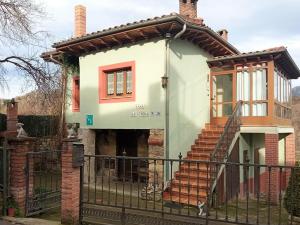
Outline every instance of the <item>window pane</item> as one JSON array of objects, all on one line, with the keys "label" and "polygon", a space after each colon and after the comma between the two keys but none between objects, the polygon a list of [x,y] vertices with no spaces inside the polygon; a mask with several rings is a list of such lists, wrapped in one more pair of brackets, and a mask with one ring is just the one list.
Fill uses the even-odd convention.
[{"label": "window pane", "polygon": [[267,103],[254,103],[253,106],[252,110],[253,116],[267,116]]},{"label": "window pane", "polygon": [[114,95],[114,73],[111,73],[107,74],[107,94],[110,95]]},{"label": "window pane", "polygon": [[250,75],[248,71],[242,71],[237,73],[237,100],[248,101],[250,100]]},{"label": "window pane", "polygon": [[242,116],[249,116],[250,114],[250,105],[249,104],[245,104],[245,102],[242,106]]},{"label": "window pane", "polygon": [[128,70],[127,73],[126,87],[127,87],[126,93],[129,94],[133,93],[132,92],[132,71]]},{"label": "window pane", "polygon": [[277,78],[278,80],[278,75],[276,69],[274,72],[274,96],[275,100],[278,100],[278,81]]},{"label": "window pane", "polygon": [[215,89],[218,103],[225,102],[232,102],[232,81],[232,75],[230,74],[228,75],[222,75],[216,76],[215,75],[216,79]]},{"label": "window pane", "polygon": [[266,69],[261,69],[253,72],[252,80],[253,82],[253,100],[266,100],[267,98],[267,73]]},{"label": "window pane", "polygon": [[117,73],[117,95],[122,95],[124,92],[124,72],[122,71],[118,72]]}]

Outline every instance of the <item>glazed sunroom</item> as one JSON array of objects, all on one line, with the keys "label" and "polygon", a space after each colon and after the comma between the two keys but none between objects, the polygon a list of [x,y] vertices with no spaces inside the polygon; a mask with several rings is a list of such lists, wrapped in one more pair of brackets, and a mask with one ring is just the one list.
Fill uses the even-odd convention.
[{"label": "glazed sunroom", "polygon": [[232,113],[237,102],[242,101],[242,122],[244,126],[291,126],[291,79],[298,79],[300,72],[285,47],[281,47],[258,52],[253,52],[229,56],[217,57],[207,61],[211,69],[210,79],[211,105],[211,121],[216,124],[225,124],[228,118]]}]

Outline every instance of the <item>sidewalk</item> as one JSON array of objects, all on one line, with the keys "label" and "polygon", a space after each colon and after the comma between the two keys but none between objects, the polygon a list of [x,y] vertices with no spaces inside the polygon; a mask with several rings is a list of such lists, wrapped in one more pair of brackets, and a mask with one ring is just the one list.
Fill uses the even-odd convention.
[{"label": "sidewalk", "polygon": [[6,217],[2,217],[2,220],[0,220],[0,225],[61,225],[61,223],[56,221],[52,221],[40,219],[32,218],[24,218]]}]

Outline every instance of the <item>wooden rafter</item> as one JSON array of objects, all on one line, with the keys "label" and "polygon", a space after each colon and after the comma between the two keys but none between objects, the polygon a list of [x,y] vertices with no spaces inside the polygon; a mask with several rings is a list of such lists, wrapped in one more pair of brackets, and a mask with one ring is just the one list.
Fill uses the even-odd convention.
[{"label": "wooden rafter", "polygon": [[121,45],[124,43],[122,41],[116,38],[116,36],[112,36],[111,39],[113,41],[116,43],[118,44],[116,45]]},{"label": "wooden rafter", "polygon": [[102,39],[96,39],[99,40],[101,44],[108,48],[111,48],[111,45],[110,45]]}]

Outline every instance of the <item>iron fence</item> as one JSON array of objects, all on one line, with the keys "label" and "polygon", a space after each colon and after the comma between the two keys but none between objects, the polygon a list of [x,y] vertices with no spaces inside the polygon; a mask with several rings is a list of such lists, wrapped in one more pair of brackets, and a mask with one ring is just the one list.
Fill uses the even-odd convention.
[{"label": "iron fence", "polygon": [[57,150],[51,150],[49,151],[43,151],[33,152],[27,153],[26,168],[26,216],[29,216],[38,214],[61,206],[61,151]]},{"label": "iron fence", "polygon": [[6,215],[7,201],[9,190],[8,191],[9,183],[9,153],[6,142],[5,140],[0,143],[0,191],[2,195],[1,194],[2,215]]},{"label": "iron fence", "polygon": [[0,132],[3,131],[7,130],[6,129],[6,118],[7,118],[5,114],[1,114],[0,112]]},{"label": "iron fence", "polygon": [[[295,168],[286,166],[269,166],[244,163],[185,160],[180,158],[174,159],[143,158],[120,156],[115,157],[95,155],[85,155],[85,164],[81,171],[81,220],[83,224],[93,224],[112,223],[118,221],[122,224],[208,224],[226,223],[251,225],[258,224],[288,224],[293,222],[293,215],[290,223],[288,220],[289,214],[283,205],[283,200],[289,179]],[[212,171],[219,171],[220,166],[224,168],[211,192],[211,182],[210,182]],[[165,180],[167,176],[165,168],[169,165],[171,180]]]}]

